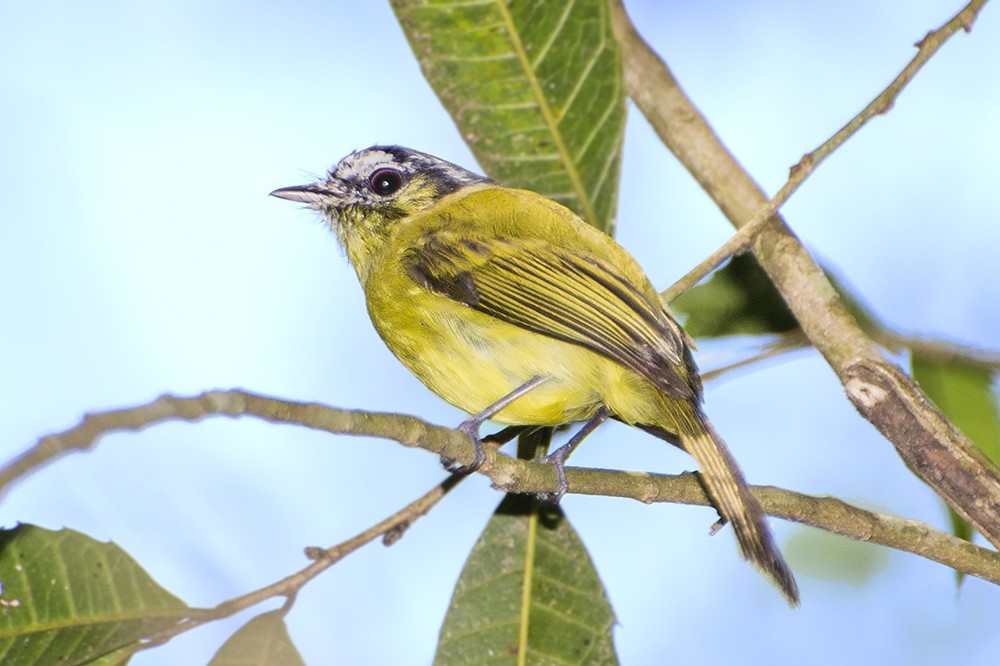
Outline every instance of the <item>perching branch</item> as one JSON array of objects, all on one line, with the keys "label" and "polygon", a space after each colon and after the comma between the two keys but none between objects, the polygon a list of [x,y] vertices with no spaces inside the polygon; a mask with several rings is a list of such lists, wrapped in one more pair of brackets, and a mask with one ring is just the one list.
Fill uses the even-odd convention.
[{"label": "perching branch", "polygon": [[[4,484],[67,452],[92,448],[100,437],[113,432],[134,431],[169,420],[195,421],[211,416],[252,416],[272,423],[290,423],[338,434],[372,436],[391,439],[468,465],[475,455],[468,436],[452,429],[431,425],[411,416],[336,409],[313,403],[289,402],[236,390],[208,392],[192,398],[164,396],[146,405],[88,415],[80,425],[65,432],[43,438],[36,446],[0,473]],[[857,540],[873,542],[915,554],[1000,585],[1000,555],[939,531],[925,524],[859,509],[836,499],[815,497],[771,487],[755,487],[753,491],[769,514],[834,532]],[[567,468],[570,492],[635,499],[646,503],[664,502],[712,506],[694,474],[666,475],[606,470]],[[330,551],[318,551],[318,560],[297,574],[243,597],[227,602],[221,608],[228,615],[275,596],[290,596],[305,582],[341,557],[381,534],[391,535],[430,508],[446,492],[449,481],[400,512]],[[551,492],[557,484],[551,465],[502,455],[489,446],[482,470],[499,490],[518,493]],[[218,609],[206,612],[215,620]],[[191,621],[208,621],[197,614]]]},{"label": "perching branch", "polygon": [[803,331],[838,375],[853,405],[891,441],[909,468],[935,490],[961,517],[967,520],[995,546],[1000,547],[1000,472],[972,442],[954,428],[904,372],[883,358],[876,343],[866,336],[823,271],[777,213],[778,208],[820,162],[874,116],[888,111],[906,84],[948,38],[960,30],[969,31],[986,0],[973,0],[947,23],[921,40],[916,56],[878,97],[823,145],[802,158],[777,196],[771,202],[732,156],[682,90],[666,65],[641,37],[629,19],[620,0],[611,1],[615,32],[621,44],[628,93],[671,151],[680,160],[738,229],[749,226],[732,245],[742,248],[749,238],[750,248],[795,315]]}]

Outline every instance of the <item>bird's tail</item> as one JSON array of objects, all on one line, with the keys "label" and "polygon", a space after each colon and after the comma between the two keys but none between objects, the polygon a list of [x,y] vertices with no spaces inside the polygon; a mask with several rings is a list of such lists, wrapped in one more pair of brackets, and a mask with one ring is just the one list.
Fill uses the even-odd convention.
[{"label": "bird's tail", "polygon": [[799,602],[798,588],[792,573],[776,545],[766,520],[766,514],[747,484],[742,473],[724,442],[698,407],[690,402],[670,401],[669,409],[683,448],[696,459],[704,489],[724,520],[732,524],[743,556],[773,581],[793,607]]}]

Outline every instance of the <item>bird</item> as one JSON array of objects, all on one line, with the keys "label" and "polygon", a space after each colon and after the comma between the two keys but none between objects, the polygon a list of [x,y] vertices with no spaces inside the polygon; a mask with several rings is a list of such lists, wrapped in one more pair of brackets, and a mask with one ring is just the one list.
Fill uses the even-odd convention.
[{"label": "bird", "polygon": [[399,145],[377,145],[346,155],[318,182],[273,190],[272,196],[304,204],[319,213],[338,239],[362,286],[371,323],[390,350],[429,390],[472,416],[461,425],[477,446],[473,469],[486,459],[478,433],[486,419],[510,426],[559,426],[581,422],[585,425],[564,445],[548,456],[557,476],[556,500],[567,489],[564,459],[582,439],[609,417],[646,431],[687,451],[697,462],[699,481],[724,522],[732,524],[742,555],[774,583],[793,607],[799,602],[798,586],[772,535],[764,511],[727,446],[704,413],[702,382],[691,351],[692,343],[636,260],[616,241],[561,204],[534,191],[510,187],[435,156]]}]

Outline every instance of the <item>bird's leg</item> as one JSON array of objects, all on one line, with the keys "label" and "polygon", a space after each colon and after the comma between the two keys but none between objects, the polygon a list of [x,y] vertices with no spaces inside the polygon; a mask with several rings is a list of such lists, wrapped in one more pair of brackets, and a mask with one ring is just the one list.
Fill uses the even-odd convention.
[{"label": "bird's leg", "polygon": [[553,493],[541,493],[537,495],[538,499],[550,503],[558,503],[561,498],[567,491],[569,486],[565,470],[565,462],[579,444],[597,428],[608,419],[609,413],[606,407],[602,406],[581,428],[578,432],[573,435],[570,440],[547,456],[544,460],[554,467],[557,480],[557,490]]},{"label": "bird's leg", "polygon": [[548,380],[548,376],[534,376],[526,382],[484,409],[461,423],[456,429],[470,436],[474,446],[474,459],[471,465],[464,467],[456,465],[454,461],[442,458],[442,464],[450,471],[461,471],[465,473],[470,473],[478,470],[485,461],[486,456],[482,441],[479,436],[479,430],[484,422],[490,419],[517,399],[529,392]]}]

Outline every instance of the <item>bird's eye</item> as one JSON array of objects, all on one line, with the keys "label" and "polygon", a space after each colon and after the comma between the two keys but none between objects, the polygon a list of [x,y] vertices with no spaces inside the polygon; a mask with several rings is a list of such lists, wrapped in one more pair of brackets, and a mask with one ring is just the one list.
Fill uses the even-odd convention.
[{"label": "bird's eye", "polygon": [[391,168],[381,168],[374,172],[369,179],[369,188],[376,194],[383,196],[391,195],[397,192],[403,185],[403,176],[399,171]]}]

